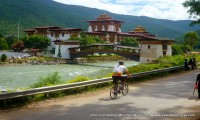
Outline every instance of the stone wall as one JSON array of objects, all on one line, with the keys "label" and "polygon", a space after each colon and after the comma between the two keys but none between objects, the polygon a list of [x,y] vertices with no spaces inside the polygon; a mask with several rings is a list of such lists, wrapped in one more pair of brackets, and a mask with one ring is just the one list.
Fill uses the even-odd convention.
[{"label": "stone wall", "polygon": [[18,56],[22,57],[23,56],[29,56],[29,54],[24,52],[10,52],[4,51],[0,51],[0,57],[2,54],[6,54],[7,56],[7,58],[12,58],[13,56],[18,57]]}]

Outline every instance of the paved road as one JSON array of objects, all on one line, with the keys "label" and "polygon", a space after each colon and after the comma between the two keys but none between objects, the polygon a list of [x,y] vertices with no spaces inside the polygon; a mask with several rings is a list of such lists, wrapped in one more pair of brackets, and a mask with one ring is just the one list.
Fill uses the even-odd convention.
[{"label": "paved road", "polygon": [[82,96],[57,102],[52,103],[44,106],[31,107],[25,108],[19,110],[15,110],[7,112],[0,112],[0,120],[134,120],[170,120],[174,119],[183,120],[195,120],[200,119],[200,99],[198,102],[197,96],[197,92],[193,97],[193,88],[197,73],[199,72],[199,70],[195,70],[170,76],[169,77],[159,78],[141,83],[130,85],[130,91],[128,95],[124,96],[120,95],[117,100],[110,100],[109,95],[109,89],[104,90],[104,92],[94,93],[86,97]]}]

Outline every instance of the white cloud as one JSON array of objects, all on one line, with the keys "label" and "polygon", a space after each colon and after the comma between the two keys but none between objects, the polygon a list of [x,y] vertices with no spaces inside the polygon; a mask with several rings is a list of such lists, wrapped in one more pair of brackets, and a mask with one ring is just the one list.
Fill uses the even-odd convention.
[{"label": "white cloud", "polygon": [[189,19],[189,15],[186,8],[184,8],[182,4],[185,0],[55,0],[55,1],[67,4],[74,5],[86,6],[87,7],[101,9],[109,11],[113,13],[129,15],[138,16],[146,16],[155,18],[160,19],[181,20],[184,20]]}]

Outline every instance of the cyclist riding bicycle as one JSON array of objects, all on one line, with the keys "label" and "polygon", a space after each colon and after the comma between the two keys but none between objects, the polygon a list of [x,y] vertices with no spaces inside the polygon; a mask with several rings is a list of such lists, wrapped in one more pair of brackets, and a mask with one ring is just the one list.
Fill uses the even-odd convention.
[{"label": "cyclist riding bicycle", "polygon": [[130,77],[130,75],[126,66],[124,66],[124,62],[120,60],[119,63],[120,64],[116,66],[113,71],[112,75],[113,83],[116,85],[118,82],[119,79],[124,87],[125,83],[126,85],[126,77],[122,75],[125,73],[129,76],[127,77]]}]

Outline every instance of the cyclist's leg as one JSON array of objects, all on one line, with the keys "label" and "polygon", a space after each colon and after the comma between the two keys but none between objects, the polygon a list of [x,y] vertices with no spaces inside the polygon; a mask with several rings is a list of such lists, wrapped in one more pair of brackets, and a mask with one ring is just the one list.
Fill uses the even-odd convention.
[{"label": "cyclist's leg", "polygon": [[126,84],[126,78],[123,76],[122,75],[120,79],[123,86]]},{"label": "cyclist's leg", "polygon": [[112,76],[113,82],[115,87],[115,91],[117,91],[118,84],[118,80],[117,76]]}]

